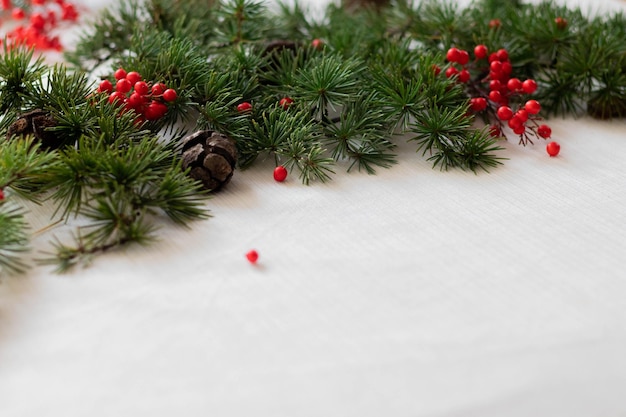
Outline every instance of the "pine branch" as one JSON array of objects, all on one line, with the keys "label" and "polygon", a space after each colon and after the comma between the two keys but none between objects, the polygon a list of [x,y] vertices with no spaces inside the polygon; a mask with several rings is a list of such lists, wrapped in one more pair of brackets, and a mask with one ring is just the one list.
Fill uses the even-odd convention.
[{"label": "pine branch", "polygon": [[23,208],[9,202],[0,200],[0,230],[3,230],[0,234],[0,276],[23,273],[28,267],[22,260],[23,254],[29,251],[29,241],[28,228],[24,217],[25,215]]}]

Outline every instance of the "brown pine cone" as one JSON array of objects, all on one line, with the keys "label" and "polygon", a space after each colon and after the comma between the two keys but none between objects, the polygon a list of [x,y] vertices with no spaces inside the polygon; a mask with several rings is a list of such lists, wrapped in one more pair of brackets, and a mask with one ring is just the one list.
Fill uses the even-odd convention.
[{"label": "brown pine cone", "polygon": [[60,148],[64,143],[55,133],[47,128],[58,126],[56,120],[46,111],[40,109],[36,109],[29,112],[19,115],[15,122],[9,126],[7,133],[8,138],[19,135],[22,136],[32,134],[41,142],[42,149],[55,149]]},{"label": "brown pine cone", "polygon": [[191,168],[189,174],[191,177],[202,182],[204,187],[212,191],[217,191],[224,187],[231,179],[237,162],[237,153],[235,144],[230,138],[218,132],[206,130],[196,132],[183,139],[182,146],[182,165],[183,169]]}]

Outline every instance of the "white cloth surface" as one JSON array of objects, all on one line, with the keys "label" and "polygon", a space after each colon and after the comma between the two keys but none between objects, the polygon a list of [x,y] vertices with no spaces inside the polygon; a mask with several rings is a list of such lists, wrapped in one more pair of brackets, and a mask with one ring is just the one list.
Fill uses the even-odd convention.
[{"label": "white cloth surface", "polygon": [[[549,158],[543,143],[522,148],[513,141],[505,143],[505,165],[486,174],[434,170],[410,145],[399,140],[399,164],[374,176],[356,172],[347,174],[342,165],[331,183],[302,186],[294,175],[283,184],[273,181],[271,160],[236,174],[229,186],[208,203],[214,218],[193,224],[190,230],[163,223],[159,242],[145,248],[135,246],[95,258],[91,267],[56,276],[49,267],[38,267],[25,276],[0,279],[0,417],[200,416],[449,417],[626,417],[626,193],[626,122],[568,118],[550,120],[554,137],[562,146],[559,157]],[[30,218],[34,231],[50,223],[45,208],[34,208]],[[243,255],[253,247],[261,255],[257,266],[249,264]],[[601,6],[609,11],[625,7],[625,2],[606,0]],[[35,248],[46,248],[50,234],[37,235]],[[590,0],[566,4],[597,5]],[[91,2],[103,8],[111,2]]]}]

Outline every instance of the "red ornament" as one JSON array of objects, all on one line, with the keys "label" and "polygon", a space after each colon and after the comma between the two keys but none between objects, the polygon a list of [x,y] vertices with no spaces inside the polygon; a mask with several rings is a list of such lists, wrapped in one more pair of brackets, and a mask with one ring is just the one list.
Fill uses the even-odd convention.
[{"label": "red ornament", "polygon": [[163,99],[167,102],[172,102],[176,100],[178,96],[176,90],[169,88],[171,89],[166,89],[163,93]]},{"label": "red ornament", "polygon": [[275,168],[273,174],[274,179],[278,182],[282,182],[286,179],[288,175],[288,171],[287,170],[284,166],[280,165]]},{"label": "red ornament", "polygon": [[249,250],[251,251],[247,252],[245,256],[250,263],[255,264],[257,261],[259,257],[259,255],[257,251],[255,250]]},{"label": "red ornament", "polygon": [[242,102],[244,103],[240,103],[237,107],[237,111],[241,113],[243,113],[248,112],[252,110],[252,105],[248,102]]},{"label": "red ornament", "polygon": [[293,100],[292,99],[288,97],[284,97],[279,101],[279,105],[284,109],[286,110],[287,109],[293,104]]},{"label": "red ornament", "polygon": [[560,145],[556,142],[549,142],[546,146],[546,150],[550,157],[554,157],[558,155],[560,151]]}]

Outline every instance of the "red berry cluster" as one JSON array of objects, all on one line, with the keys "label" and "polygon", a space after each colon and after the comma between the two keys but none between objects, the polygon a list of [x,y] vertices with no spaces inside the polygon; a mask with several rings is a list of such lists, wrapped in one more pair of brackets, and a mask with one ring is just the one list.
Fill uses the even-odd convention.
[{"label": "red berry cluster", "polygon": [[114,72],[115,85],[107,79],[101,81],[98,87],[98,92],[108,94],[108,102],[116,106],[120,106],[123,112],[133,110],[138,116],[138,122],[158,120],[164,116],[168,110],[168,103],[174,102],[178,97],[176,90],[169,88],[163,83],[157,83],[151,84],[142,79],[141,75],[135,71],[126,72],[122,67]]},{"label": "red berry cluster", "polygon": [[79,15],[75,6],[71,3],[64,0],[33,0],[21,2],[26,7],[20,7],[11,0],[0,0],[0,9],[3,14],[10,12],[11,18],[15,21],[16,25],[6,35],[8,46],[19,45],[24,45],[41,50],[55,50],[60,51],[62,48],[58,36],[54,36],[52,32],[58,25],[60,21],[76,22]]},{"label": "red berry cluster", "polygon": [[520,144],[532,143],[531,136],[547,139],[551,136],[551,130],[549,126],[538,123],[542,120],[538,115],[541,109],[540,103],[536,100],[528,98],[537,90],[537,83],[532,79],[521,80],[512,76],[513,68],[507,49],[501,49],[491,53],[485,45],[479,44],[473,50],[474,62],[470,60],[470,55],[467,51],[453,47],[447,51],[446,57],[450,64],[444,73],[448,78],[456,76],[459,82],[467,85],[466,89],[470,95],[470,109],[475,113],[486,112],[493,116],[493,123],[490,129],[491,133],[494,137],[504,135],[503,129],[507,127],[520,137]]}]

